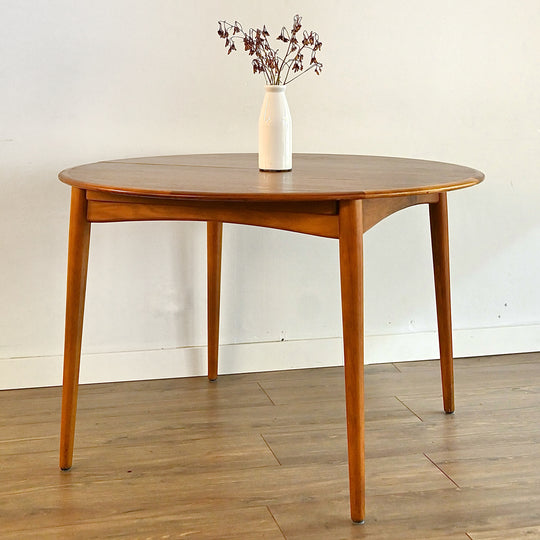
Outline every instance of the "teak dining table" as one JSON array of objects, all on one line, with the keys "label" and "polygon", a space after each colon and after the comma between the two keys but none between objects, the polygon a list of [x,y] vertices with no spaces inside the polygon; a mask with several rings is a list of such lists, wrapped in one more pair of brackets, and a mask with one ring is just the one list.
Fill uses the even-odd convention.
[{"label": "teak dining table", "polygon": [[257,154],[210,154],[135,158],[93,163],[64,170],[59,175],[60,180],[71,186],[71,194],[60,455],[60,468],[67,471],[72,465],[85,294],[91,224],[105,222],[172,220],[207,221],[208,314],[208,378],[213,381],[218,373],[219,320],[222,228],[223,222],[279,229],[339,240],[345,384],[351,518],[355,522],[363,522],[365,514],[364,419],[363,355],[364,343],[363,296],[363,233],[392,213],[413,205],[428,204],[429,210],[435,285],[444,412],[454,413],[453,365],[447,210],[447,192],[477,184],[485,178],[481,172],[464,166],[414,159],[348,155],[294,154],[292,172],[262,172],[257,169]]}]

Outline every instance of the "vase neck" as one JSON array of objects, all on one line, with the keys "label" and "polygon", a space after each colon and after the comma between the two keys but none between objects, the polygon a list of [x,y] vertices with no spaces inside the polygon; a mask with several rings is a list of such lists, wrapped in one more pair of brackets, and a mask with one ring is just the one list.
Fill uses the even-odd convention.
[{"label": "vase neck", "polygon": [[265,92],[270,93],[284,93],[286,89],[286,85],[265,85]]}]

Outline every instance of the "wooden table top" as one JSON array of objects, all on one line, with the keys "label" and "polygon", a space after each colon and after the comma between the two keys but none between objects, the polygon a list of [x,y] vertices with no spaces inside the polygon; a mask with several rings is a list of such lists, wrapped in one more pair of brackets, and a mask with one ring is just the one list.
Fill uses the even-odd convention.
[{"label": "wooden table top", "polygon": [[386,157],[327,154],[294,154],[293,159],[293,170],[288,172],[260,172],[257,163],[257,154],[200,154],[136,158],[98,162],[64,170],[59,175],[60,180],[70,185],[87,190],[175,199],[212,200],[289,201],[364,199],[443,192],[467,187],[481,182],[485,176],[478,170],[458,165],[422,160]]}]

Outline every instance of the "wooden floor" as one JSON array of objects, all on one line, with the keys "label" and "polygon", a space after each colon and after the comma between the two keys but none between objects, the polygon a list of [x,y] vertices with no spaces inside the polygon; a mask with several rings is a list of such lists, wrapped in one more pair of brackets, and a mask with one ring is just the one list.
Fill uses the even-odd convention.
[{"label": "wooden floor", "polygon": [[0,392],[0,539],[60,538],[317,539],[361,538],[402,540],[441,539],[482,540],[540,539],[540,353],[456,360],[456,415],[443,415],[438,365],[435,361],[366,366],[366,421],[367,517],[365,525],[353,525],[349,520],[343,377],[343,368],[332,368],[226,376],[213,383],[201,378],[81,386],[74,466],[70,473],[57,470],[60,388]]}]

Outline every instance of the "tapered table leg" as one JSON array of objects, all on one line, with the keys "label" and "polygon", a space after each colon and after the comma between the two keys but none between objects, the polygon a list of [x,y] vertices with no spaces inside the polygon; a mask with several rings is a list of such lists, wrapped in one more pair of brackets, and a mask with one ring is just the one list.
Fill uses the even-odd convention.
[{"label": "tapered table leg", "polygon": [[453,360],[452,341],[451,302],[450,288],[449,249],[447,207],[447,193],[440,193],[438,202],[429,204],[435,287],[437,310],[441,372],[444,409],[446,413],[453,413],[455,409],[454,398]]},{"label": "tapered table leg", "polygon": [[365,514],[365,476],[364,453],[364,364],[363,293],[363,243],[362,200],[356,201],[340,201],[339,212],[339,239],[341,286],[345,373],[346,404],[349,474],[351,517],[354,522],[363,522]]},{"label": "tapered table leg", "polygon": [[71,468],[72,462],[77,402],[79,372],[85,296],[90,234],[90,224],[87,220],[87,203],[85,190],[72,187],[69,235],[66,312],[62,406],[60,449],[60,468],[65,471]]},{"label": "tapered table leg", "polygon": [[207,316],[208,334],[208,378],[212,381],[216,380],[218,375],[219,326],[220,304],[221,262],[222,244],[222,223],[209,221],[207,224],[207,270],[208,310]]}]

